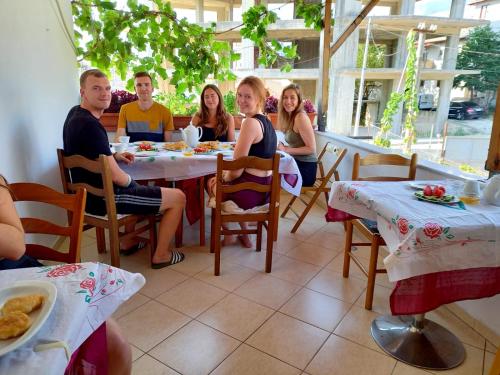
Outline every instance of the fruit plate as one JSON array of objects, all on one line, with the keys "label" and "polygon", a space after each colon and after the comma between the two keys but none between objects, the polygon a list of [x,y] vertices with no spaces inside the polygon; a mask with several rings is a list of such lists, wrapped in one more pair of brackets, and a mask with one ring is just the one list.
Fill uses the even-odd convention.
[{"label": "fruit plate", "polygon": [[0,340],[0,356],[4,355],[18,348],[23,345],[29,340],[38,332],[45,322],[53,309],[57,296],[57,290],[54,284],[46,281],[36,280],[31,281],[26,281],[18,282],[11,286],[0,290],[0,307],[2,307],[7,300],[24,295],[35,294],[39,294],[45,297],[43,305],[38,309],[28,314],[32,321],[31,327],[22,335],[15,338],[4,340]]},{"label": "fruit plate", "polygon": [[441,197],[431,196],[425,196],[423,192],[424,191],[418,191],[414,193],[417,198],[417,199],[428,202],[434,203],[447,204],[451,204],[459,202],[459,198],[458,200],[454,195],[445,194]]}]

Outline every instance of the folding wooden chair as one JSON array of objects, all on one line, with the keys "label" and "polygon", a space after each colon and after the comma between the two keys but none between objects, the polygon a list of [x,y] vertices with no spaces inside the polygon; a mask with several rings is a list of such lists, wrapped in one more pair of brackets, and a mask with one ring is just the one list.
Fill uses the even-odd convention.
[{"label": "folding wooden chair", "polygon": [[[220,254],[221,248],[220,235],[243,234],[257,234],[256,251],[261,251],[262,235],[262,227],[264,226],[267,231],[267,246],[265,272],[271,273],[273,244],[274,240],[274,230],[277,225],[278,218],[277,211],[279,207],[278,197],[280,190],[279,165],[280,155],[276,153],[272,159],[265,159],[249,156],[240,158],[236,160],[223,160],[223,155],[218,153],[217,162],[215,208],[212,208],[211,235],[211,252],[215,252],[214,273],[217,277],[220,273]],[[243,190],[252,190],[270,194],[269,208],[266,212],[250,213],[226,213],[222,211],[222,202],[223,194],[232,193]],[[223,182],[221,173],[225,170],[237,170],[250,167],[256,169],[268,171],[272,171],[272,180],[270,185],[265,185],[252,182],[248,182],[230,185]],[[257,222],[257,229],[225,229],[221,225],[232,222]]]},{"label": "folding wooden chair", "polygon": [[26,234],[43,234],[61,236],[69,238],[69,249],[67,253],[58,251],[48,246],[32,243],[26,244],[26,253],[35,258],[41,260],[48,260],[67,263],[76,263],[80,262],[80,248],[83,224],[83,218],[86,199],[86,190],[78,187],[75,194],[64,194],[54,190],[47,186],[35,183],[22,183],[14,183],[9,185],[14,197],[14,202],[37,202],[49,204],[53,206],[61,208],[67,211],[69,223],[69,226],[62,226],[41,218],[25,217],[21,217],[21,223]]},{"label": "folding wooden chair", "polygon": [[[366,295],[365,300],[365,309],[372,310],[376,273],[386,273],[386,269],[378,269],[377,266],[379,247],[386,245],[384,240],[379,233],[375,222],[364,219],[355,219],[346,222],[345,247],[344,252],[343,277],[349,277],[350,259],[354,262],[368,278]],[[412,154],[410,160],[398,154],[371,154],[361,158],[357,152],[354,156],[352,178],[353,181],[407,181],[415,179],[417,163],[417,154]],[[405,167],[405,176],[374,176],[360,177],[360,167],[368,167],[373,171],[378,166],[384,166]],[[371,250],[368,271],[364,266],[359,258],[351,251],[352,246],[370,246]],[[369,242],[353,243],[353,230],[354,226]]]},{"label": "folding wooden chair", "polygon": [[[300,194],[300,196],[293,196],[281,215],[282,218],[285,217],[289,210],[290,210],[296,215],[298,219],[291,231],[291,233],[295,233],[315,203],[319,196],[323,193],[327,204],[330,190],[330,181],[333,175],[335,182],[340,180],[337,168],[347,152],[347,148],[336,148],[331,142],[327,142],[318,157],[318,161],[317,162],[319,175],[313,185],[309,187],[302,187]],[[328,154],[336,155],[336,159],[326,175],[324,172],[324,156]],[[305,209],[300,213],[295,211],[291,205],[298,199],[305,205]],[[308,200],[305,198],[308,194],[312,194],[312,197]]]},{"label": "folding wooden chair", "polygon": [[[63,188],[66,193],[72,192],[81,187],[85,188],[89,193],[105,198],[107,215],[101,216],[85,213],[84,218],[85,225],[83,230],[87,230],[95,227],[98,251],[102,253],[106,252],[104,229],[108,229],[110,238],[111,266],[120,267],[119,250],[119,246],[120,240],[128,240],[133,238],[146,231],[149,231],[149,238],[145,239],[149,244],[152,256],[156,247],[156,215],[145,215],[117,214],[112,179],[106,155],[100,155],[98,160],[91,160],[79,155],[65,156],[63,150],[59,149],[57,151]],[[73,168],[81,168],[94,173],[101,175],[103,188],[97,188],[86,183],[73,183],[70,171]],[[137,224],[146,219],[148,223],[138,227],[134,231],[126,233],[119,232],[119,228],[128,224],[135,223]]]}]

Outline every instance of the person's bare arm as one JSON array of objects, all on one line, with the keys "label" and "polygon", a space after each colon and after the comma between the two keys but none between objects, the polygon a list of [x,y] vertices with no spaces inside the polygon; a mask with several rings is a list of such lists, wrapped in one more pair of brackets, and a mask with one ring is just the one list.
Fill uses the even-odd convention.
[{"label": "person's bare arm", "polygon": [[13,260],[17,260],[24,254],[25,250],[24,231],[20,220],[16,210],[10,193],[6,187],[6,183],[4,179],[0,177],[0,254],[0,258],[2,257]]},{"label": "person's bare arm", "polygon": [[314,131],[309,119],[305,113],[299,113],[295,119],[294,130],[299,133],[305,145],[301,147],[294,148],[280,144],[278,147],[279,150],[284,151],[291,155],[305,155],[316,154],[316,143],[315,138]]},{"label": "person's bare arm", "polygon": [[[248,118],[243,120],[238,139],[235,147],[233,156],[234,160],[248,155],[251,145],[256,141],[263,136],[261,128],[259,121],[253,118]],[[244,169],[229,171],[225,174],[224,178],[227,182],[235,179],[242,175]]]},{"label": "person's bare arm", "polygon": [[122,136],[126,136],[126,132],[124,128],[117,128],[115,136],[115,142],[119,143],[119,137]]},{"label": "person's bare arm", "polygon": [[111,171],[112,179],[113,183],[120,186],[127,186],[130,182],[130,176],[123,171],[119,166],[117,161],[125,162],[123,163],[129,164],[134,161],[134,155],[127,152],[122,153],[116,153],[107,157],[109,166]]},{"label": "person's bare arm", "polygon": [[170,131],[168,130],[164,132],[164,142],[170,142],[172,138],[172,135],[173,131]]},{"label": "person's bare arm", "polygon": [[234,117],[231,115],[229,115],[228,118],[228,123],[227,140],[230,142],[234,142],[235,140],[235,126]]}]

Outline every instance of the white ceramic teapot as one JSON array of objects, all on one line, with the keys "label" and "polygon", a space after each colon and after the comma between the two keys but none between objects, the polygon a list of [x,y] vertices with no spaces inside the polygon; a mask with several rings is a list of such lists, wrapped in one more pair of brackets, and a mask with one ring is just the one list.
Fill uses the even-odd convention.
[{"label": "white ceramic teapot", "polygon": [[483,191],[483,196],[486,201],[490,204],[498,206],[500,206],[500,175],[495,175],[488,180],[485,187]]},{"label": "white ceramic teapot", "polygon": [[199,139],[201,139],[203,132],[203,131],[202,127],[196,127],[192,124],[190,123],[185,129],[181,129],[182,138],[186,143],[189,147],[193,148],[197,147]]}]

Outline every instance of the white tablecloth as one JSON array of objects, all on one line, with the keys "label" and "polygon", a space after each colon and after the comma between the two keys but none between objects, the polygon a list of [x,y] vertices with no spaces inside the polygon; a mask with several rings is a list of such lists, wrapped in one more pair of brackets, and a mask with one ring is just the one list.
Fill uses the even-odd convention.
[{"label": "white tablecloth", "polygon": [[[163,143],[156,143],[160,151],[155,156],[145,157],[136,157],[135,162],[129,165],[121,164],[119,166],[135,180],[160,179],[165,179],[171,181],[185,180],[215,173],[217,155],[202,155],[184,156],[182,152],[167,151],[163,149]],[[300,191],[302,186],[302,178],[294,158],[286,153],[277,151],[283,156],[280,160],[279,171],[281,175],[281,186],[287,191],[297,196],[300,195]],[[296,175],[297,179],[296,183],[292,185],[286,180],[284,175]],[[230,152],[225,152],[228,158],[232,157]]]},{"label": "white tablecloth", "polygon": [[335,182],[332,186],[329,202],[329,206],[356,216],[377,221],[378,229],[386,242],[390,253],[384,260],[390,281],[395,281],[429,273],[483,267],[500,267],[500,207],[489,205],[483,202],[478,205],[466,205],[464,210],[417,200],[408,182]]},{"label": "white tablecloth", "polygon": [[41,329],[23,346],[5,355],[0,358],[0,374],[63,374],[68,362],[64,350],[59,348],[38,352],[32,350],[39,344],[61,341],[65,341],[73,353],[120,305],[144,286],[145,280],[141,274],[133,274],[121,269],[99,263],[81,263],[47,267],[0,271],[0,288],[5,288],[11,286],[20,281],[37,280],[49,281],[55,285],[58,293],[53,310]]}]

